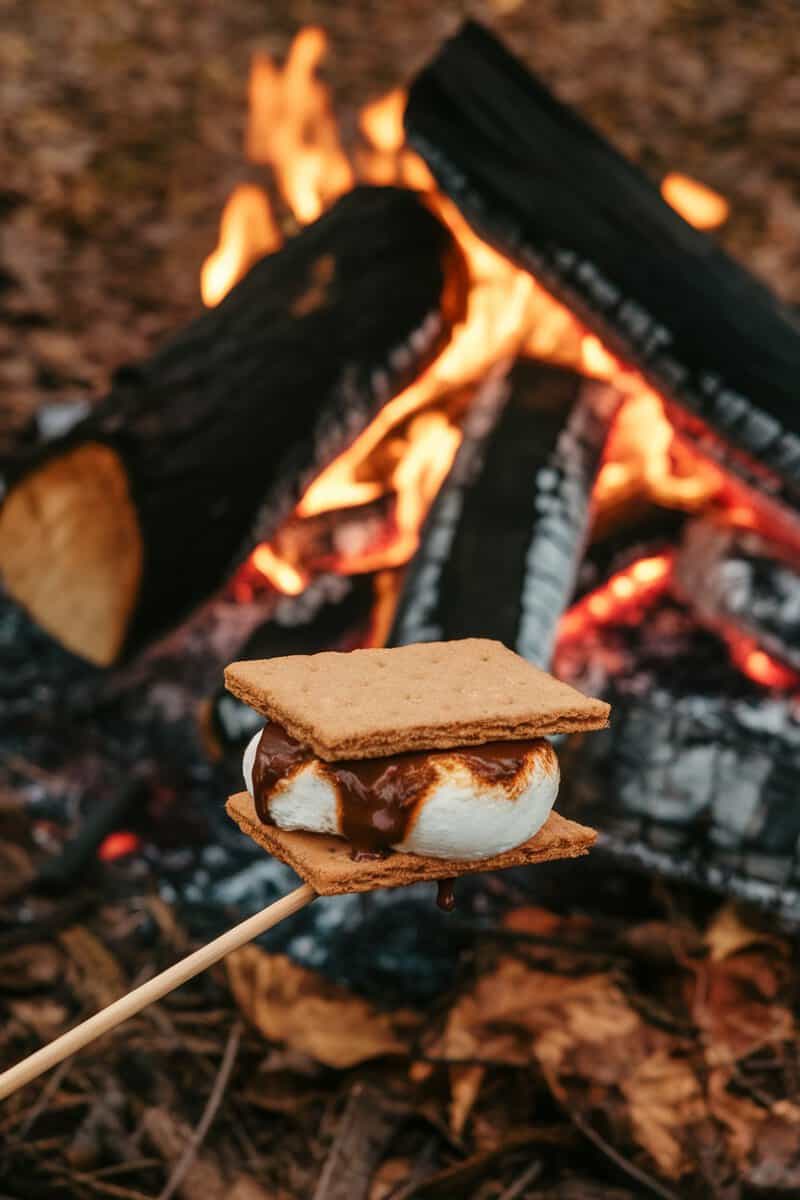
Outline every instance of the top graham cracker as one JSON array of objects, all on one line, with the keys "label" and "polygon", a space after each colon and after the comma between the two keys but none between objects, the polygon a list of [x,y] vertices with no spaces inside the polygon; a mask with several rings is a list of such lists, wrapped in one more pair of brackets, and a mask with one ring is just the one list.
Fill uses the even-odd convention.
[{"label": "top graham cracker", "polygon": [[397,648],[356,650],[346,653],[331,652],[233,663],[225,671],[226,687],[238,698],[284,727],[289,733],[326,761],[379,757],[413,750],[444,749],[499,740],[515,740],[602,728],[608,724],[610,705],[587,696],[530,664],[497,641],[468,638],[461,641],[422,643]]}]

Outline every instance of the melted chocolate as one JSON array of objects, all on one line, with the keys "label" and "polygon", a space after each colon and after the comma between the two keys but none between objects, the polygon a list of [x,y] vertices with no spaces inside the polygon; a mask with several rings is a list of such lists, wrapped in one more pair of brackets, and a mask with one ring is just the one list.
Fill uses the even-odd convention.
[{"label": "melted chocolate", "polygon": [[272,824],[269,808],[269,801],[276,784],[284,778],[290,778],[312,756],[308,749],[290,735],[280,726],[273,722],[268,722],[263,729],[258,745],[253,768],[253,799],[258,817],[263,824]]},{"label": "melted chocolate", "polygon": [[[404,840],[412,824],[417,803],[425,797],[437,777],[432,758],[436,751],[406,753],[374,759],[328,762],[317,759],[318,765],[334,786],[337,796],[340,829],[359,857],[386,853],[394,845]],[[261,823],[271,824],[269,801],[278,782],[294,774],[316,756],[273,721],[265,726],[258,745],[253,772],[254,803]],[[488,784],[511,782],[521,769],[524,756],[542,742],[537,739],[513,742],[503,741],[439,752],[458,757],[475,776]],[[445,880],[440,889],[440,907],[452,906],[452,891],[448,892]]]}]

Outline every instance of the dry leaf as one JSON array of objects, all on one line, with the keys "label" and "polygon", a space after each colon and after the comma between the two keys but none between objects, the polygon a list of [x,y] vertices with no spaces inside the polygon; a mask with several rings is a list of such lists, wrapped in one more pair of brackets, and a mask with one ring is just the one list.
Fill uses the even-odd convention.
[{"label": "dry leaf", "polygon": [[45,998],[41,1000],[21,1000],[13,1002],[10,1006],[11,1011],[16,1018],[25,1025],[33,1029],[42,1042],[49,1041],[62,1032],[68,1016],[67,1011],[64,1006],[50,999]]},{"label": "dry leaf", "polygon": [[563,916],[536,906],[526,906],[512,910],[503,917],[502,926],[511,931],[532,936],[547,938],[575,936],[591,927],[591,919],[580,916]]},{"label": "dry leaf", "polygon": [[397,1010],[389,1014],[381,1013],[364,1000],[280,955],[270,955],[256,946],[247,946],[227,957],[226,962],[231,989],[244,1016],[269,1039],[286,1043],[329,1066],[345,1068],[382,1055],[406,1053],[408,1047],[408,1036],[418,1022],[416,1015],[408,1010]]},{"label": "dry leaf", "polygon": [[767,1111],[746,1098],[730,1091],[728,1086],[729,1080],[728,1072],[717,1069],[709,1072],[706,1087],[709,1112],[722,1126],[730,1155],[741,1171],[744,1167],[753,1147],[758,1125],[767,1117]]},{"label": "dry leaf", "polygon": [[654,1160],[662,1172],[671,1178],[679,1178],[691,1165],[685,1154],[686,1127],[703,1119],[707,1115],[699,1081],[687,1062],[659,1051],[635,1065],[628,1078],[621,1081],[622,1090],[629,1103],[629,1112],[635,1138]]},{"label": "dry leaf", "polygon": [[750,953],[713,964],[700,974],[691,1000],[695,1022],[705,1035],[707,1064],[712,1067],[732,1064],[766,1045],[774,1045],[794,1037],[795,1029],[792,1014],[785,1005],[773,1001],[779,983],[769,963],[756,954]]},{"label": "dry leaf", "polygon": [[20,946],[0,956],[0,991],[19,992],[54,984],[63,973],[64,963],[63,957],[54,946],[44,943],[34,943],[28,945]]},{"label": "dry leaf", "polygon": [[[227,1194],[227,1200],[278,1200],[278,1194],[273,1191],[267,1192],[252,1176],[238,1175]],[[287,1198],[289,1193],[283,1193]]]},{"label": "dry leaf", "polygon": [[581,1041],[602,1042],[611,1037],[623,1036],[638,1027],[640,1020],[608,975],[600,973],[575,978],[537,970],[516,959],[508,957],[500,960],[492,971],[480,977],[471,991],[460,997],[448,1017],[443,1034],[432,1055],[462,1062],[466,1060],[525,1065],[535,1056],[552,1070],[557,1070],[565,1053]]},{"label": "dry leaf", "polygon": [[77,987],[82,997],[96,1007],[105,1007],[124,994],[127,989],[125,979],[117,961],[102,943],[84,926],[73,926],[59,933],[59,939],[78,971]]},{"label": "dry leaf", "polygon": [[10,842],[2,841],[0,845],[0,901],[4,900],[21,892],[30,884],[34,877],[34,871],[30,856],[25,849]]},{"label": "dry leaf", "polygon": [[449,1108],[449,1123],[452,1134],[457,1138],[461,1136],[470,1113],[478,1097],[485,1073],[485,1067],[476,1064],[466,1066],[454,1065],[449,1068],[449,1080],[451,1097]]},{"label": "dry leaf", "polygon": [[788,947],[781,940],[746,923],[738,907],[732,903],[727,903],[718,911],[705,933],[704,941],[708,947],[711,961],[718,962],[756,945],[768,945],[788,954]]},{"label": "dry leaf", "polygon": [[753,1187],[787,1196],[800,1194],[800,1141],[796,1125],[772,1116],[758,1127],[750,1162],[744,1178]]},{"label": "dry leaf", "polygon": [[410,1178],[413,1168],[413,1164],[408,1158],[389,1158],[382,1163],[373,1176],[367,1200],[387,1200],[392,1195]]}]

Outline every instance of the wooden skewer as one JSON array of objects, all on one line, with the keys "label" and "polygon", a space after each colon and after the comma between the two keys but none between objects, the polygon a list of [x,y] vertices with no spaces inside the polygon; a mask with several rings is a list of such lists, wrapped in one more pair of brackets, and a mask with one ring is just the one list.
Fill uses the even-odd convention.
[{"label": "wooden skewer", "polygon": [[202,972],[233,951],[239,948],[313,901],[318,896],[313,887],[306,883],[127,994],[0,1075],[0,1100],[4,1099],[46,1071]]}]

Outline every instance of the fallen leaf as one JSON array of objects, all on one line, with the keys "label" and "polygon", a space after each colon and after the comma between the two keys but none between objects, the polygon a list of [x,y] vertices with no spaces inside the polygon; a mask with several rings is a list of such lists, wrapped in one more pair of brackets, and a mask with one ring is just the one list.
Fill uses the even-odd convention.
[{"label": "fallen leaf", "polygon": [[34,1030],[42,1042],[49,1041],[62,1032],[67,1021],[68,1013],[64,1006],[50,999],[45,998],[34,1000],[21,1000],[13,1002],[10,1006],[12,1014],[21,1022]]},{"label": "fallen leaf", "polygon": [[741,1172],[749,1158],[755,1139],[758,1125],[767,1117],[767,1110],[755,1104],[750,1100],[731,1091],[729,1087],[729,1072],[717,1069],[709,1072],[706,1085],[706,1089],[709,1112],[722,1126],[730,1155]]},{"label": "fallen leaf", "polygon": [[590,918],[577,915],[563,916],[537,906],[526,906],[512,910],[504,916],[502,923],[504,928],[517,933],[546,938],[578,936],[592,926]]},{"label": "fallen leaf", "polygon": [[[227,1194],[227,1200],[278,1200],[279,1194],[273,1191],[267,1192],[252,1176],[238,1175]],[[288,1198],[288,1193],[279,1193],[283,1195]]]},{"label": "fallen leaf", "polygon": [[703,942],[699,932],[687,923],[660,921],[643,922],[623,931],[620,940],[639,956],[660,965],[668,965],[676,962],[682,964],[692,955],[700,953],[703,948]]},{"label": "fallen leaf", "polygon": [[449,1126],[454,1137],[459,1138],[463,1132],[466,1122],[479,1094],[485,1073],[484,1066],[478,1065],[452,1065],[449,1069],[449,1080],[451,1097],[449,1108]]},{"label": "fallen leaf", "polygon": [[388,1158],[379,1166],[372,1179],[368,1196],[368,1200],[387,1200],[394,1193],[410,1178],[413,1168],[413,1163],[408,1158]]},{"label": "fallen leaf", "polygon": [[635,1139],[654,1160],[662,1172],[671,1178],[677,1178],[692,1165],[685,1152],[686,1127],[703,1119],[707,1114],[699,1080],[686,1061],[659,1051],[634,1066],[628,1078],[621,1081],[621,1088],[629,1104],[629,1113]]},{"label": "fallen leaf", "polygon": [[581,1041],[600,1043],[611,1037],[618,1037],[635,1030],[641,1022],[615,983],[603,972],[574,978],[538,970],[514,958],[507,957],[500,960],[494,969],[479,978],[471,991],[461,996],[449,1015],[443,1032],[430,1056],[452,1060],[503,1063],[507,1065],[525,1065],[535,1057],[552,1070],[557,1070],[565,1053]]},{"label": "fallen leaf", "polygon": [[771,1115],[758,1129],[754,1143],[750,1163],[743,1178],[753,1187],[788,1196],[800,1194],[800,1143],[796,1125]]},{"label": "fallen leaf", "polygon": [[34,877],[34,871],[30,857],[24,848],[10,842],[2,841],[0,845],[0,901],[4,900],[21,892],[30,884]]},{"label": "fallen leaf", "polygon": [[780,982],[769,964],[756,954],[748,953],[730,958],[720,963],[707,965],[692,985],[689,1000],[695,1022],[704,1035],[706,1059],[710,1067],[730,1065],[767,1045],[774,1045],[795,1037],[795,1028],[792,1014],[785,1005],[774,1000]]},{"label": "fallen leaf", "polygon": [[769,945],[785,954],[789,953],[787,944],[777,937],[747,923],[743,917],[739,908],[732,902],[721,907],[705,932],[704,940],[709,950],[709,955],[712,962],[719,962],[755,945]]},{"label": "fallen leaf", "polygon": [[0,991],[21,992],[54,984],[63,972],[64,964],[63,957],[55,947],[46,943],[35,943],[21,946],[0,956]]},{"label": "fallen leaf", "polygon": [[230,955],[226,962],[231,989],[242,1014],[270,1040],[283,1042],[329,1066],[344,1068],[387,1054],[405,1054],[408,1049],[408,1036],[418,1023],[418,1017],[412,1011],[399,1009],[389,1013],[381,1013],[366,1001],[281,955],[271,955],[256,946],[246,946]]},{"label": "fallen leaf", "polygon": [[59,940],[77,970],[76,986],[82,997],[96,1007],[105,1007],[127,991],[126,982],[119,964],[107,948],[85,927],[76,925],[63,930],[59,935]]}]

